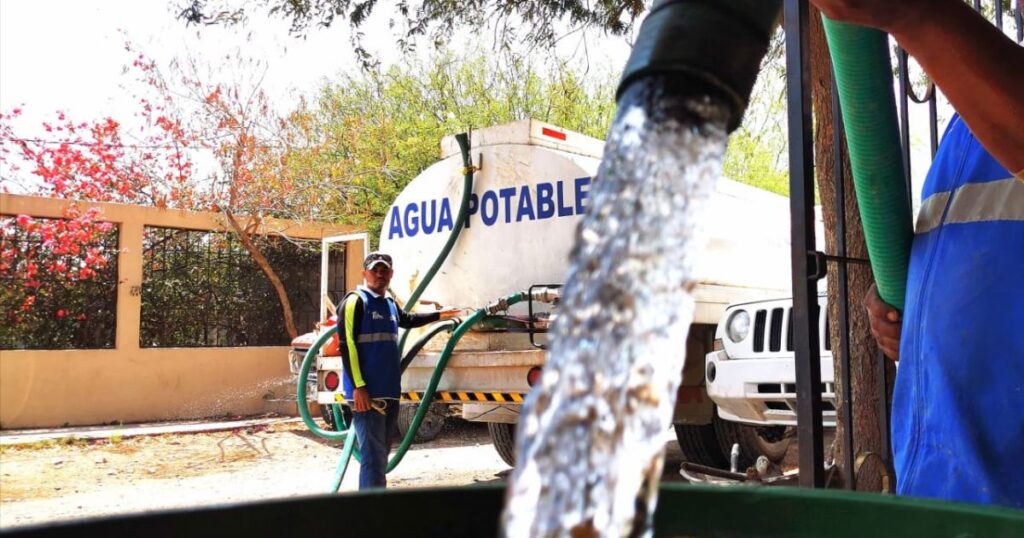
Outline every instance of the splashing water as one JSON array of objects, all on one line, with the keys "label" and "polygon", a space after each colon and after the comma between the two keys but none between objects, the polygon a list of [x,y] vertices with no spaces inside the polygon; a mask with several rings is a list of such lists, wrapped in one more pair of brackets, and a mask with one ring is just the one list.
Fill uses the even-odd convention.
[{"label": "splashing water", "polygon": [[265,398],[270,394],[294,394],[294,380],[289,374],[273,378],[258,380],[248,385],[235,387],[226,387],[191,400],[183,404],[178,412],[182,418],[205,418],[222,415],[245,407],[254,399]]},{"label": "splashing water", "polygon": [[694,261],[704,245],[699,225],[703,208],[720,173],[726,141],[726,109],[707,98],[669,98],[654,83],[636,91],[633,99],[625,99],[610,133],[598,175],[590,194],[590,207],[577,232],[570,271],[542,380],[527,400],[519,427],[518,462],[510,483],[503,521],[506,536],[608,536],[649,535],[663,456],[661,437],[670,425],[684,358],[685,343],[693,314]]}]

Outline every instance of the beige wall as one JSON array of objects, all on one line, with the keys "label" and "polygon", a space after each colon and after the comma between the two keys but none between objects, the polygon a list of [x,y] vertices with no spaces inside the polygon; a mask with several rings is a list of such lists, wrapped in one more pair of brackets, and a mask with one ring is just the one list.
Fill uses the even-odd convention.
[{"label": "beige wall", "polygon": [[[139,349],[139,323],[142,299],[138,292],[142,279],[142,235],[146,225],[225,232],[230,229],[221,214],[163,209],[115,204],[78,203],[83,208],[99,206],[104,219],[119,224],[118,290],[116,350],[0,351],[0,428],[24,428],[208,417],[229,414],[245,415],[262,412],[264,397],[270,391],[279,396],[294,390],[288,379],[287,347]],[[60,218],[69,201],[34,197],[0,195],[0,214],[23,215]],[[281,234],[296,238],[313,239],[354,232],[352,227],[268,220],[259,232]],[[349,242],[345,280],[353,286],[361,281],[362,241]]]},{"label": "beige wall", "polygon": [[252,348],[146,349],[129,352],[117,350],[43,351],[3,351],[0,360],[0,428],[23,428],[162,420],[219,416],[229,413],[243,415],[263,412],[263,397],[269,389],[279,396],[295,387],[288,387],[287,347]]}]

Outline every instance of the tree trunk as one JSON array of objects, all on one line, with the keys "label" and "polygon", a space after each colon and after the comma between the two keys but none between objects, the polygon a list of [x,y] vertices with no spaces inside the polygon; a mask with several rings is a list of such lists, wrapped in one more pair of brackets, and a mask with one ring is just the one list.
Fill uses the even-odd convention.
[{"label": "tree trunk", "polygon": [[[878,348],[871,334],[862,300],[873,281],[870,267],[862,263],[847,264],[848,307],[851,402],[844,401],[841,374],[842,360],[839,293],[841,284],[837,263],[828,263],[828,315],[836,383],[837,422],[836,435],[832,450],[840,477],[844,477],[846,437],[852,434],[843,428],[845,413],[852,413],[852,432],[854,460],[867,453],[876,453],[888,461],[888,452],[882,445],[885,424],[878,411],[881,398],[888,398],[895,372],[891,364],[887,365],[888,395],[881,394],[877,371]],[[813,6],[810,15],[810,48],[811,52],[813,108],[815,132],[815,174],[817,178],[825,227],[825,252],[838,255],[838,213],[836,209],[835,158],[831,77],[831,63],[820,14]],[[842,140],[845,222],[846,257],[864,259],[868,258],[844,136]],[[881,478],[885,470],[877,458],[867,458],[864,465],[851,471],[858,491],[881,491],[883,486]]]},{"label": "tree trunk", "polygon": [[285,287],[265,257],[253,241],[249,233],[241,227],[230,210],[225,209],[224,213],[229,223],[241,240],[243,245],[266,276],[276,291],[282,310],[286,329],[290,339],[295,339],[298,335],[294,322],[291,305],[286,293]]}]

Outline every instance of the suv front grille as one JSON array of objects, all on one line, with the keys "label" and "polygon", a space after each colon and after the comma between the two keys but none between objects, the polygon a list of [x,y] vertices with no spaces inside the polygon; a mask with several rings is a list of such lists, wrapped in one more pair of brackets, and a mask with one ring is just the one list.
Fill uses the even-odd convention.
[{"label": "suv front grille", "polygon": [[776,308],[772,310],[769,337],[769,351],[774,352],[781,351],[782,345],[782,320],[784,313],[784,308]]},{"label": "suv front grille", "polygon": [[766,310],[758,310],[755,315],[754,331],[753,350],[759,353],[764,351]]},{"label": "suv front grille", "polygon": [[[753,352],[758,353],[788,351],[794,351],[794,325],[792,311],[792,307],[777,307],[770,310],[762,309],[755,311],[753,329]],[[819,322],[819,342],[824,350],[831,350],[830,334],[827,313],[823,324]],[[819,305],[813,305],[815,319],[820,321],[821,315],[821,309]],[[824,330],[820,330],[823,325]]]}]

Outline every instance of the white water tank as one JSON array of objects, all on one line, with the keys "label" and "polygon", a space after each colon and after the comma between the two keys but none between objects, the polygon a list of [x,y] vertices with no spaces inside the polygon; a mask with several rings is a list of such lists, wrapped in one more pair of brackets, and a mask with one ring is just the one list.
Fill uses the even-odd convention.
[{"label": "white water tank", "polygon": [[[585,209],[591,180],[596,173],[604,142],[535,120],[525,120],[475,131],[471,135],[472,162],[482,168],[475,173],[471,208],[467,224],[450,254],[421,298],[451,306],[474,308],[534,284],[562,283],[575,229]],[[379,250],[393,255],[395,264],[392,291],[402,302],[410,296],[446,242],[457,217],[463,186],[463,160],[453,135],[442,140],[442,158],[410,182],[390,207],[381,231]]]},{"label": "white water tank", "polygon": [[[587,205],[590,185],[598,167],[605,142],[535,120],[525,120],[472,132],[471,160],[482,168],[475,174],[469,221],[450,254],[421,298],[456,307],[475,308],[535,284],[559,284],[565,281],[575,230]],[[728,303],[790,294],[788,201],[783,197],[721,178],[708,208],[708,249],[697,267],[701,279],[696,291],[695,322],[716,323]],[[442,158],[410,182],[389,209],[381,231],[379,249],[394,256],[393,292],[402,303],[410,296],[443,247],[457,218],[463,183],[462,156],[453,135],[442,139]],[[514,313],[524,313],[526,306],[520,304]]]}]

